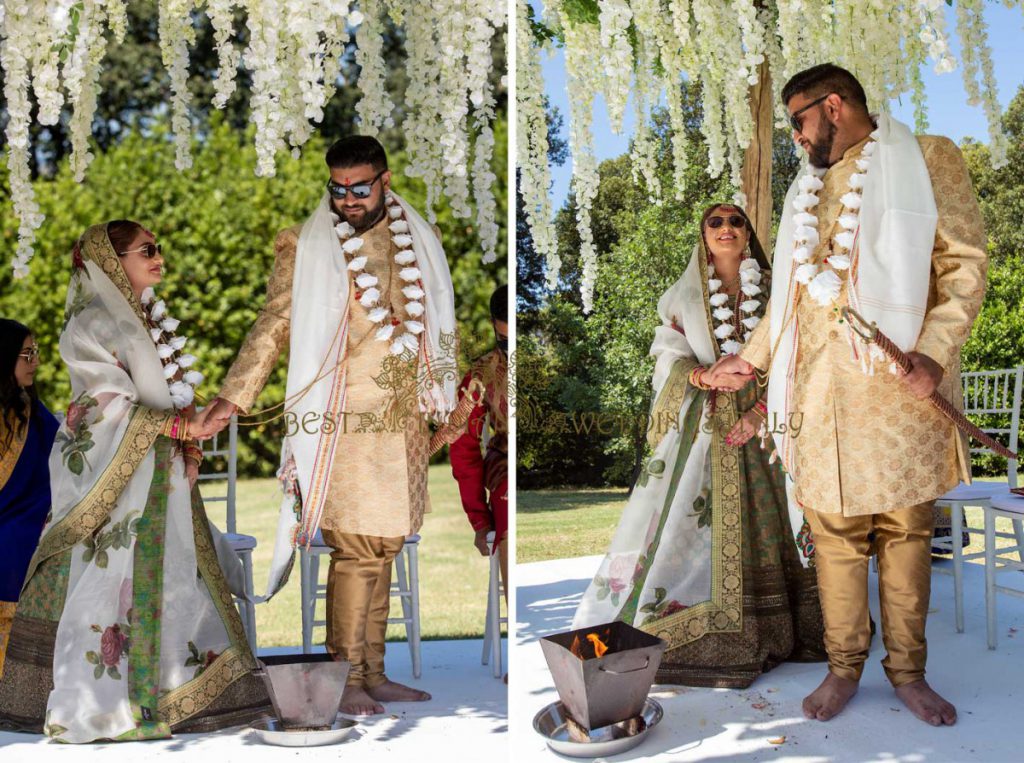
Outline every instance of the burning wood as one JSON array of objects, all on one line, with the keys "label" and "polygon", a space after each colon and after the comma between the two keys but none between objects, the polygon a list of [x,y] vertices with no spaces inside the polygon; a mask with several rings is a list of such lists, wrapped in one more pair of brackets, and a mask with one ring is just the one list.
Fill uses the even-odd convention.
[{"label": "burning wood", "polygon": [[[597,632],[586,634],[586,640],[590,645],[588,648],[580,639],[579,634],[575,635],[569,651],[575,656],[582,660],[603,657],[609,650],[609,646],[601,638]],[[605,639],[609,639],[610,635],[610,629],[606,629],[603,634]]]}]

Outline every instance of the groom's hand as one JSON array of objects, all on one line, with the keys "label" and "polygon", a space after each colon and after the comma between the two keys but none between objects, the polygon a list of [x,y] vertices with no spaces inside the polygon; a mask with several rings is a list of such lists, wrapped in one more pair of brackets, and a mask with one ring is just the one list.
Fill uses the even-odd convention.
[{"label": "groom's hand", "polygon": [[906,353],[912,364],[911,370],[902,377],[902,381],[906,384],[909,390],[919,399],[927,399],[936,389],[944,376],[944,369],[935,361],[927,355],[915,352],[910,352]]}]

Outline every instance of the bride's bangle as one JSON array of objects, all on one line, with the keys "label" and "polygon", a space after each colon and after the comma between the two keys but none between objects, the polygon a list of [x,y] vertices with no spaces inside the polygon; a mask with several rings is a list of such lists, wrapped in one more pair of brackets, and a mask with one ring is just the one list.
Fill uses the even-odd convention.
[{"label": "bride's bangle", "polygon": [[704,366],[699,365],[690,372],[689,379],[691,386],[704,390],[708,390],[712,389],[711,385],[704,383],[701,379],[702,374],[707,370]]}]

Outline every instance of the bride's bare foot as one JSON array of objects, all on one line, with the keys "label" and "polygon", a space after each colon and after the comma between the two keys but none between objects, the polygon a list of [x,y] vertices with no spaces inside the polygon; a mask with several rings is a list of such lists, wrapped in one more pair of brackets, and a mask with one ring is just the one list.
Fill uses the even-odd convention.
[{"label": "bride's bare foot", "polygon": [[426,701],[431,699],[431,695],[426,692],[388,680],[382,684],[366,690],[369,696],[382,702]]},{"label": "bride's bare foot", "polygon": [[823,721],[827,721],[836,716],[856,693],[858,689],[858,682],[843,678],[829,672],[818,688],[804,699],[802,705],[804,715],[809,719]]},{"label": "bride's bare foot", "polygon": [[340,707],[342,712],[351,715],[371,715],[384,713],[386,709],[361,687],[347,685],[343,693]]},{"label": "bride's bare foot", "polygon": [[896,688],[895,692],[897,696],[911,711],[915,716],[933,726],[954,725],[957,719],[957,715],[955,707],[935,692],[924,679],[916,681]]}]

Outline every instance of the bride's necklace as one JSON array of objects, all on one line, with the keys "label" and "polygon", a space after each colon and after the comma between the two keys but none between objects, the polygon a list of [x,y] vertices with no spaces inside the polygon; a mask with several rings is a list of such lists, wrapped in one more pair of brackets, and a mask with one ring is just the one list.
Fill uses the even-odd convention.
[{"label": "bride's necklace", "polygon": [[397,356],[406,352],[417,353],[419,349],[419,336],[424,330],[424,325],[419,319],[424,313],[424,291],[422,287],[421,272],[416,265],[416,257],[409,225],[402,207],[389,192],[385,197],[392,241],[398,249],[393,261],[400,266],[399,276],[406,285],[401,289],[405,301],[402,307],[411,320],[400,320],[389,304],[384,304],[378,276],[366,271],[367,256],[357,254],[364,244],[363,239],[355,236],[355,229],[346,221],[339,221],[335,228],[344,253],[351,258],[347,267],[354,275],[359,303],[368,310],[368,318],[378,326],[374,336],[376,341],[390,341],[390,352]]},{"label": "bride's necklace", "polygon": [[163,371],[173,405],[179,410],[186,408],[194,401],[195,389],[204,379],[204,374],[192,368],[196,359],[193,355],[181,353],[189,339],[184,336],[177,336],[175,332],[181,322],[169,315],[164,301],[155,299],[153,287],[147,287],[140,296],[140,301],[147,319],[150,335],[163,365]]},{"label": "bride's necklace", "polygon": [[[759,285],[762,277],[760,266],[754,258],[746,256],[741,260],[738,275],[727,284],[715,277],[714,263],[708,263],[708,283],[709,301],[712,308],[712,317],[720,323],[714,330],[715,337],[720,341],[721,355],[729,355],[738,353],[749,338],[750,334],[760,321],[760,317],[755,315],[761,304],[757,297],[762,291]],[[734,310],[727,307],[730,295],[722,291],[723,287],[730,288],[739,281],[740,289],[736,294],[736,305]],[[737,339],[741,328],[745,329],[742,343]]]}]

